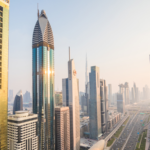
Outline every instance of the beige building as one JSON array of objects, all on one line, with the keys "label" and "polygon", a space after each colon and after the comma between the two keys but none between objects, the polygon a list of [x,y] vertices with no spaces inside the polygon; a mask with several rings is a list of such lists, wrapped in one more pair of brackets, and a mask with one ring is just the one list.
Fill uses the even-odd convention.
[{"label": "beige building", "polygon": [[37,126],[38,116],[37,114],[30,114],[26,111],[17,111],[16,110],[15,115],[12,115],[8,116],[8,138],[7,140],[8,150],[38,150],[38,138],[36,130]]},{"label": "beige building", "polygon": [[62,84],[63,98],[63,106],[69,106],[70,114],[70,149],[73,150],[80,150],[80,119],[79,96],[79,80],[77,78],[77,73],[75,67],[74,60],[72,59],[68,61],[68,78],[62,80]]},{"label": "beige building", "polygon": [[70,150],[70,122],[69,107],[56,107],[55,110],[55,126],[56,124],[55,131],[55,136],[56,140],[55,141],[56,145],[56,149],[59,150]]}]

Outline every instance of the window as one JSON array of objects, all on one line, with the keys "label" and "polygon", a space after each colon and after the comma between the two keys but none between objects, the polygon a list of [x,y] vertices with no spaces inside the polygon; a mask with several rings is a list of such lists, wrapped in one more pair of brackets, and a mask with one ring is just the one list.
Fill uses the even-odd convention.
[{"label": "window", "polygon": [[0,72],[2,72],[2,68],[0,68]]},{"label": "window", "polygon": [[2,89],[2,86],[0,84],[0,89]]},{"label": "window", "polygon": [[0,49],[2,49],[2,45],[0,45]]},{"label": "window", "polygon": [[0,85],[1,83],[1,78],[0,80]]},{"label": "window", "polygon": [[2,77],[2,73],[0,73],[0,79]]},{"label": "window", "polygon": [[0,6],[0,10],[3,11],[3,7]]},{"label": "window", "polygon": [[3,16],[3,14],[4,13],[0,12],[0,16]]},{"label": "window", "polygon": [[0,43],[2,43],[2,39],[0,39]]},{"label": "window", "polygon": [[3,25],[4,24],[0,23],[0,27],[3,27]]},{"label": "window", "polygon": [[3,18],[0,17],[0,21],[3,22]]},{"label": "window", "polygon": [[0,31],[2,34],[2,29],[0,27]]},{"label": "window", "polygon": [[0,51],[0,55],[2,55],[2,51]]},{"label": "window", "polygon": [[0,62],[0,66],[2,66],[2,62]]},{"label": "window", "polygon": [[2,34],[0,34],[0,38],[2,38]]},{"label": "window", "polygon": [[2,56],[0,56],[0,62],[2,60]]}]

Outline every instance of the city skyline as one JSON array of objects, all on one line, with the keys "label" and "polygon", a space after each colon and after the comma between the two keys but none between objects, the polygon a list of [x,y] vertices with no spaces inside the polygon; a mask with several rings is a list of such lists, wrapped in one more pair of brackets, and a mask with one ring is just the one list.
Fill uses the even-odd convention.
[{"label": "city skyline", "polygon": [[[66,3],[60,2],[50,2],[45,0],[44,3],[39,1],[29,2],[28,0],[25,2],[16,1],[11,4],[10,17],[9,60],[9,89],[13,89],[15,94],[21,88],[24,94],[25,90],[32,92],[32,63],[31,42],[34,24],[37,18],[37,3],[39,3],[39,9],[45,9],[53,26],[53,31],[55,34],[55,75],[56,73],[55,82],[56,80],[55,89],[62,90],[62,86],[61,79],[67,76],[66,60],[68,60],[68,46],[71,46],[71,54],[75,61],[77,72],[77,76],[80,80],[79,91],[85,91],[85,57],[87,52],[88,66],[89,71],[91,66],[96,65],[100,68],[101,79],[106,79],[108,84],[112,84],[112,89],[113,93],[118,91],[118,84],[128,82],[130,89],[135,81],[141,92],[146,83],[150,88],[150,73],[148,57],[150,48],[149,43],[150,38],[149,35],[149,29],[150,23],[148,19],[150,1],[143,2],[139,1],[125,2],[109,1],[109,5],[107,2],[99,2],[95,1],[95,3],[89,1],[73,2],[66,1]],[[52,6],[50,11],[48,5]],[[23,40],[19,40],[21,36]],[[18,74],[16,74],[17,71],[20,70]],[[30,3],[29,7],[26,4]],[[15,8],[19,6],[17,10]],[[28,7],[28,11],[25,10]],[[92,43],[89,45],[86,43]],[[24,46],[20,49],[23,44]],[[139,7],[141,8],[139,12]],[[18,17],[20,21],[18,22]]]}]

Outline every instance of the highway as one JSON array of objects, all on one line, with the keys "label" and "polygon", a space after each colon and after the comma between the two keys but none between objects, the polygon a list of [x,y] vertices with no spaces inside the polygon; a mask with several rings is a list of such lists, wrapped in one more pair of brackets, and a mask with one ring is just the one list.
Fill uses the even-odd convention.
[{"label": "highway", "polygon": [[[143,125],[142,127],[143,121],[141,120],[143,120],[147,117],[146,115],[142,115],[138,113],[134,115],[131,115],[127,125],[126,126],[124,130],[118,139],[116,139],[115,143],[113,145],[110,150],[134,150],[138,141],[138,138],[140,134],[143,130]],[[139,135],[138,133],[139,131]]]}]

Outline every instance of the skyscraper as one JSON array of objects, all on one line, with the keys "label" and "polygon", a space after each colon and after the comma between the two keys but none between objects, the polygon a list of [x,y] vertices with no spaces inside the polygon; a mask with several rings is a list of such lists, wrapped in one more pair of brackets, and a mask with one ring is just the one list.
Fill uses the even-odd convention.
[{"label": "skyscraper", "polygon": [[8,96],[8,46],[9,28],[9,0],[0,0],[0,150],[4,150],[7,149],[7,118]]},{"label": "skyscraper", "polygon": [[125,82],[124,87],[124,94],[125,100],[125,104],[129,104],[130,103],[129,100],[129,87],[128,82]]},{"label": "skyscraper", "polygon": [[105,103],[106,105],[105,100],[105,89],[104,91],[105,87],[104,85],[105,83],[103,79],[101,79],[100,82],[100,93],[101,107],[101,118],[102,132],[103,134],[106,130],[106,119],[105,114],[106,116]]},{"label": "skyscraper", "polygon": [[89,75],[90,83],[90,92],[89,109],[90,126],[90,138],[93,139],[98,140],[101,135],[101,111],[100,94],[100,78],[99,67],[95,66],[92,66],[91,69],[91,71]]},{"label": "skyscraper", "polygon": [[113,104],[112,103],[112,85],[110,84],[108,84],[108,93],[109,105]]},{"label": "skyscraper", "polygon": [[72,59],[68,61],[68,78],[62,80],[63,104],[65,106],[69,106],[70,114],[70,149],[73,150],[80,150],[80,121],[79,98],[79,82],[76,76],[76,72],[74,62],[74,60]]},{"label": "skyscraper", "polygon": [[23,100],[22,91],[20,90],[15,97],[14,101],[13,110],[13,114],[15,114],[15,111],[19,111],[23,110]]},{"label": "skyscraper", "polygon": [[52,29],[49,22],[45,12],[46,11],[42,10],[40,15],[38,15],[38,19],[35,26],[33,34],[32,48],[32,84],[33,90],[32,88],[33,102],[33,113],[38,114],[38,124],[39,144],[39,150],[54,150],[55,148],[55,109],[54,95],[55,97],[54,88],[54,41]]},{"label": "skyscraper", "polygon": [[[16,111],[14,115],[12,115],[8,116],[8,150],[38,150],[38,138],[36,130],[37,123],[38,119],[38,115],[36,114],[29,114],[28,112],[24,111]],[[1,149],[4,150],[6,149]]]},{"label": "skyscraper", "polygon": [[124,102],[124,98],[122,93],[118,93],[117,96],[117,111],[121,113],[124,113],[125,111],[125,107],[123,106],[125,106]]},{"label": "skyscraper", "polygon": [[58,105],[55,109],[55,122],[56,128],[55,126],[55,131],[56,137],[55,135],[56,141],[55,139],[56,143],[56,150],[70,150],[70,122],[69,107],[58,107]]},{"label": "skyscraper", "polygon": [[7,101],[12,102],[13,100],[13,90],[9,90],[9,94],[8,98],[9,100]]},{"label": "skyscraper", "polygon": [[30,92],[26,91],[27,92],[23,95],[23,99],[24,103],[30,103],[31,101],[31,99]]}]

